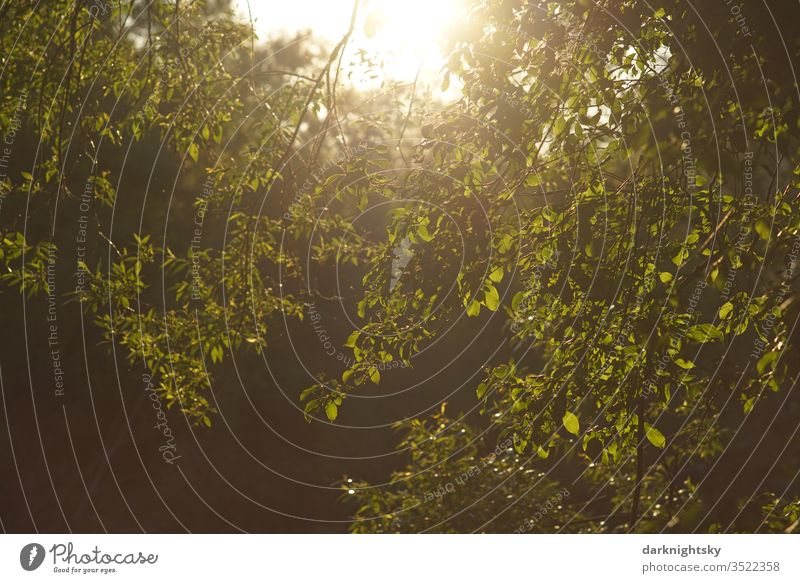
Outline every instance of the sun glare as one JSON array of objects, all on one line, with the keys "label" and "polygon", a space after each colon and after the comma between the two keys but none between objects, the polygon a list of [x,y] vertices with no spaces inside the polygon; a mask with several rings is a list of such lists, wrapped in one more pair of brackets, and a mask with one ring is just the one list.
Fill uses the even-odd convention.
[{"label": "sun glare", "polygon": [[[457,0],[361,0],[359,7],[358,19],[348,47],[347,57],[352,59],[362,53],[381,66],[361,75],[352,76],[351,80],[362,85],[375,85],[386,79],[413,82],[419,70],[421,80],[434,80],[445,62],[439,44],[449,29],[454,26],[460,16]],[[299,0],[295,2],[279,1],[250,0],[249,9],[247,0],[237,0],[238,11],[246,18],[252,15],[257,32],[263,38],[283,33],[291,34],[310,30],[314,35],[331,43],[338,42],[347,29],[354,0]]]},{"label": "sun glare", "polygon": [[457,18],[456,0],[372,0],[368,5],[364,26],[365,44],[384,60],[387,75],[400,80],[413,80],[420,69],[425,73],[434,73],[440,69],[443,63],[443,56],[439,45],[443,36]]}]

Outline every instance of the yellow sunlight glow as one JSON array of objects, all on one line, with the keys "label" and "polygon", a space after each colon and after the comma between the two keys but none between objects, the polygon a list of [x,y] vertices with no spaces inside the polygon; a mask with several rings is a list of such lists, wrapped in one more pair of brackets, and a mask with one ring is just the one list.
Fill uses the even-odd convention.
[{"label": "yellow sunlight glow", "polygon": [[[354,59],[361,50],[382,66],[377,76],[365,75],[354,75],[351,81],[359,85],[376,86],[384,79],[411,82],[420,70],[420,79],[432,81],[445,63],[438,43],[460,16],[458,0],[361,0],[356,24],[348,46],[346,59]],[[248,9],[248,0],[235,0],[237,12],[246,20],[252,15],[257,33],[262,38],[308,31],[331,44],[338,42],[348,28],[354,0],[250,0]]]},{"label": "yellow sunlight glow", "polygon": [[456,0],[373,0],[367,4],[363,31],[366,38],[365,48],[370,49],[385,62],[385,72],[389,77],[400,80],[413,80],[421,67],[421,73],[437,73],[443,64],[443,58],[439,46],[442,37],[458,16]]}]

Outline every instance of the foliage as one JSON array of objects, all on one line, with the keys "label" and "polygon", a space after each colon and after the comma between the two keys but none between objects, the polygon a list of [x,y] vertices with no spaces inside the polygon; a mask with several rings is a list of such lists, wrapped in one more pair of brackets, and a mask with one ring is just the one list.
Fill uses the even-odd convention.
[{"label": "foliage", "polygon": [[[388,485],[378,488],[348,478],[343,484],[347,496],[355,496],[360,503],[351,531],[356,532],[509,532],[516,530],[523,532],[550,532],[561,529],[567,523],[567,530],[577,529],[582,522],[575,498],[575,489],[560,488],[544,472],[535,470],[529,460],[523,460],[508,441],[488,449],[485,437],[469,426],[445,417],[444,408],[429,420],[414,420],[398,423],[396,427],[407,434],[397,448],[410,451],[411,464],[407,469],[393,473]],[[480,455],[480,450],[488,450],[487,455]]]},{"label": "foliage", "polygon": [[[382,486],[347,480],[345,499],[355,500],[355,532],[711,530],[713,505],[698,486],[734,431],[789,387],[797,369],[797,259],[800,237],[797,90],[785,78],[785,54],[764,18],[753,17],[748,32],[727,8],[692,12],[684,1],[640,2],[473,0],[466,25],[453,31],[441,85],[460,84],[461,98],[438,111],[416,104],[407,87],[363,109],[342,127],[341,102],[360,98],[336,88],[352,27],[335,47],[301,54],[287,72],[280,42],[255,49],[253,33],[221,3],[109,2],[101,15],[86,3],[57,0],[42,12],[26,3],[7,2],[0,9],[2,39],[20,38],[13,53],[41,58],[8,58],[1,78],[0,119],[24,140],[39,144],[35,159],[18,161],[19,170],[4,176],[0,255],[4,284],[28,294],[47,292],[50,257],[65,257],[77,274],[73,297],[96,320],[107,342],[125,347],[130,365],[140,363],[157,376],[159,394],[198,424],[212,425],[216,406],[208,388],[231,354],[248,349],[264,355],[289,320],[302,321],[315,302],[353,292],[354,328],[341,341],[348,365],[335,375],[321,372],[298,396],[307,420],[339,421],[354,394],[380,390],[393,367],[410,368],[458,323],[468,344],[490,327],[502,337],[470,388],[482,416],[478,421],[437,415],[400,422],[408,464]],[[122,187],[167,201],[168,214],[144,204],[138,226],[118,206]],[[791,528],[797,521],[796,501],[767,504],[763,522],[770,531]],[[57,211],[80,225],[59,240],[54,236]],[[166,167],[137,168],[157,150]],[[412,146],[394,147],[410,128],[420,133]],[[777,14],[795,14],[789,4],[776,3]],[[408,251],[397,270],[398,248]]]},{"label": "foliage", "polygon": [[[454,43],[446,75],[460,78],[465,98],[428,126],[415,168],[409,170],[401,198],[427,201],[394,213],[389,240],[410,237],[417,251],[408,276],[390,291],[385,281],[367,284],[365,323],[353,346],[356,363],[375,361],[384,352],[402,357],[436,337],[453,317],[503,313],[509,318],[507,338],[514,347],[504,361],[488,365],[476,395],[519,452],[535,452],[545,460],[554,451],[608,467],[614,472],[597,472],[598,486],[615,493],[603,527],[626,530],[674,527],[678,517],[659,520],[658,502],[685,479],[693,460],[711,458],[723,449],[721,420],[738,401],[741,415],[749,414],[760,400],[788,385],[797,368],[789,335],[797,316],[798,185],[795,178],[776,185],[781,163],[766,152],[776,145],[796,161],[798,119],[791,103],[770,110],[776,120],[768,122],[759,101],[737,101],[736,87],[760,82],[754,58],[732,41],[722,57],[734,63],[731,80],[722,83],[711,62],[690,66],[682,42],[702,42],[684,3],[665,3],[655,12],[639,3],[531,2],[483,2],[472,11],[473,29]],[[458,294],[447,296],[423,274],[425,264],[458,265]],[[710,16],[734,40],[742,36],[733,14]],[[413,460],[406,472],[414,475],[428,465]],[[397,329],[397,314],[419,325]],[[722,156],[709,156],[708,144],[717,144]],[[609,487],[610,475],[626,476]],[[465,238],[463,256],[457,238]]]}]

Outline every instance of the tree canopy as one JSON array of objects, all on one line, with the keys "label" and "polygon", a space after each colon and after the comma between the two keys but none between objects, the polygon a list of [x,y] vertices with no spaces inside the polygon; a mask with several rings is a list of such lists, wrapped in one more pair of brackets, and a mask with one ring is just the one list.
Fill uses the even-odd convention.
[{"label": "tree canopy", "polygon": [[[353,532],[528,532],[793,531],[800,518],[797,477],[798,255],[800,248],[800,124],[796,67],[800,38],[790,27],[800,13],[794,1],[748,4],[676,0],[464,0],[460,22],[442,42],[447,59],[436,83],[458,97],[439,101],[413,83],[385,81],[379,89],[360,90],[345,79],[357,68],[380,72],[379,59],[350,51],[354,31],[369,22],[370,4],[353,2],[350,26],[331,47],[295,37],[256,42],[252,28],[223,2],[56,1],[43,9],[32,2],[5,2],[0,9],[3,60],[0,117],[6,138],[0,216],[3,293],[70,300],[99,327],[108,349],[151,373],[159,399],[208,433],[217,427],[215,383],[250,354],[260,359],[265,390],[283,390],[296,406],[295,422],[350,424],[349,410],[388,393],[444,386],[407,412],[375,414],[374,425],[395,421],[404,462],[379,484],[356,475],[341,478],[343,502],[354,513]],[[305,381],[284,386],[271,349],[289,342],[306,369]],[[742,466],[755,455],[764,457],[763,474],[742,475]],[[51,269],[58,257],[58,287]]]}]

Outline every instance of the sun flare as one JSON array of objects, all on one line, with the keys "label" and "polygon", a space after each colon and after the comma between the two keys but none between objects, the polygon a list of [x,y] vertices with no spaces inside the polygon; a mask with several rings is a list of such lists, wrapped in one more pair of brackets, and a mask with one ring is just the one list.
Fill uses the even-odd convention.
[{"label": "sun flare", "polygon": [[[440,45],[447,32],[456,26],[462,12],[459,8],[459,0],[362,0],[359,4],[356,23],[348,46],[347,55],[351,60],[362,53],[379,66],[352,80],[359,84],[374,84],[383,80],[413,81],[419,72],[421,79],[433,79],[445,63]],[[246,18],[252,16],[256,30],[262,38],[284,33],[293,34],[306,30],[328,42],[337,43],[348,29],[354,0],[301,0],[297,3],[250,0],[237,0],[238,11]]]},{"label": "sun flare", "polygon": [[396,79],[408,80],[415,78],[417,71],[434,72],[441,68],[443,60],[440,44],[449,27],[453,26],[458,16],[457,0],[373,0],[368,3],[363,28],[367,47],[371,49],[384,60],[387,75]]}]

